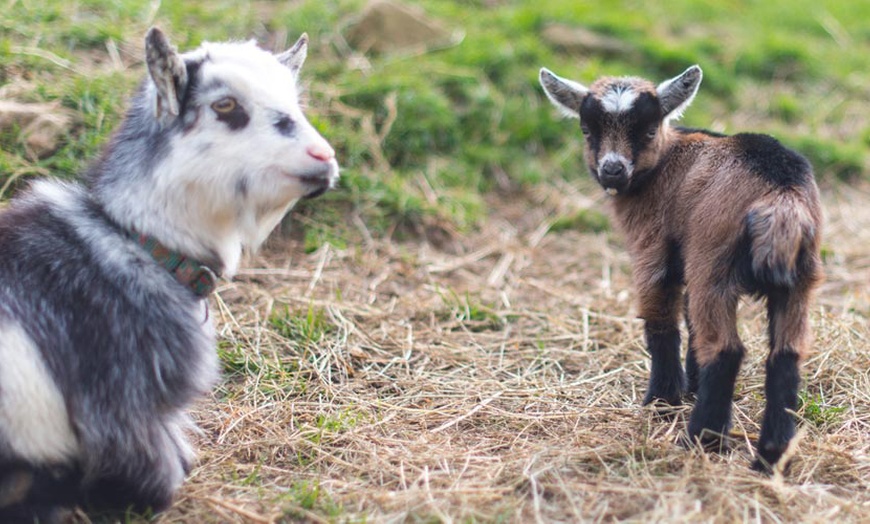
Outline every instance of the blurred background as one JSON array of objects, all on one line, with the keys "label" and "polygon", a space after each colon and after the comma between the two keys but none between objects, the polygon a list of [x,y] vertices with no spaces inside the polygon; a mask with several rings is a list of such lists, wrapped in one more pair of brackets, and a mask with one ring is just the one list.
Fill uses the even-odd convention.
[{"label": "blurred background", "polygon": [[[206,40],[255,39],[268,50],[283,51],[305,30],[312,40],[303,78],[310,119],[337,149],[343,175],[339,190],[318,201],[300,205],[283,228],[312,251],[327,241],[341,247],[357,242],[359,218],[373,237],[423,236],[437,244],[477,226],[505,197],[528,197],[534,206],[537,187],[594,194],[582,161],[576,122],[561,120],[538,87],[537,74],[541,65],[586,84],[601,75],[639,75],[661,82],[697,62],[705,70],[702,90],[680,124],[727,133],[752,130],[771,134],[810,157],[821,183],[852,182],[865,177],[870,134],[870,3],[865,0],[594,1],[426,0],[421,1],[293,0],[146,2],[139,0],[3,0],[0,27],[0,199],[34,175],[76,176],[98,151],[120,119],[128,97],[143,75],[142,36],[152,23],[163,27],[182,52]],[[557,227],[607,228],[606,218],[587,202],[560,209]]]}]

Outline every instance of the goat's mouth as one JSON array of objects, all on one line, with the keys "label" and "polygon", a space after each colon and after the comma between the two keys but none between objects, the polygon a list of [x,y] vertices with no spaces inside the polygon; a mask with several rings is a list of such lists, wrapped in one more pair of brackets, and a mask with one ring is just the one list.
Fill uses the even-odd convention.
[{"label": "goat's mouth", "polygon": [[302,198],[307,199],[311,199],[320,196],[333,187],[338,178],[338,169],[337,165],[333,163],[329,163],[321,169],[300,173],[287,173],[288,176],[298,181],[303,187],[305,192]]},{"label": "goat's mouth", "polygon": [[626,190],[629,184],[629,178],[625,177],[615,178],[603,177],[599,175],[599,183],[606,193],[611,196],[614,196]]}]

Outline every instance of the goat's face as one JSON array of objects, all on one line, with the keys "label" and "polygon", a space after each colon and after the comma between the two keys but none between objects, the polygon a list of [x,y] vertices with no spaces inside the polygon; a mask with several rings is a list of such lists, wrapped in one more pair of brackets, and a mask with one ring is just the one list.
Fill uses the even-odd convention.
[{"label": "goat's face", "polygon": [[296,79],[307,54],[307,36],[303,35],[292,48],[280,55],[274,55],[257,47],[254,43],[204,43],[198,50],[178,55],[159,30],[153,28],[146,38],[147,60],[151,81],[146,88],[158,121],[168,134],[168,153],[155,170],[157,182],[173,186],[187,195],[191,207],[197,207],[213,222],[245,222],[246,243],[255,244],[262,240],[294,201],[318,196],[334,185],[338,177],[338,167],[333,149],[306,119],[300,107]]},{"label": "goat's face", "polygon": [[580,119],[581,129],[585,139],[585,159],[592,174],[609,195],[628,191],[637,180],[657,166],[664,144],[663,126],[670,120],[679,117],[695,95],[700,84],[702,74],[699,66],[693,66],[680,75],[657,86],[649,81],[637,78],[602,78],[587,88],[580,84],[557,76],[543,68],[540,73],[541,83],[548,97],[565,115]]}]

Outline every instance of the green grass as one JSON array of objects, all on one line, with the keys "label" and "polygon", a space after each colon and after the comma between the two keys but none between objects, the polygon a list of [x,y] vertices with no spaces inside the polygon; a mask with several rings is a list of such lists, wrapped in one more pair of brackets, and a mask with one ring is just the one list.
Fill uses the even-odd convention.
[{"label": "green grass", "polygon": [[310,305],[306,310],[292,311],[288,306],[281,310],[277,311],[270,317],[269,322],[273,330],[282,337],[288,339],[292,344],[303,348],[316,345],[323,340],[324,336],[334,330],[334,326],[329,322],[325,310]]},{"label": "green grass", "polygon": [[830,405],[821,393],[812,394],[805,390],[800,392],[798,402],[798,411],[800,411],[804,420],[809,422],[819,428],[829,427],[842,420],[846,407]]},{"label": "green grass", "polygon": [[[304,74],[312,121],[337,148],[343,175],[339,189],[328,197],[329,203],[303,202],[296,210],[307,251],[328,243],[344,248],[360,234],[347,223],[347,213],[357,213],[373,235],[420,231],[420,225],[449,222],[461,231],[476,225],[488,212],[482,195],[507,183],[520,190],[558,178],[573,179],[587,176],[576,145],[580,138],[573,124],[560,120],[537,86],[537,70],[542,65],[586,83],[603,74],[638,74],[662,81],[699,62],[706,72],[701,92],[682,123],[730,132],[749,130],[771,133],[809,156],[822,180],[852,179],[865,176],[870,130],[867,105],[852,102],[870,98],[870,4],[862,0],[735,2],[681,0],[665,4],[635,0],[606,3],[572,0],[502,2],[494,9],[479,0],[414,2],[450,27],[464,31],[465,39],[454,47],[413,57],[370,56],[370,68],[354,68],[338,34],[351,15],[363,7],[363,0],[305,0],[298,2],[167,2],[152,4],[132,0],[61,2],[38,0],[12,2],[0,15],[0,83],[25,80],[34,85],[23,98],[34,101],[58,100],[81,115],[82,122],[52,157],[34,161],[27,158],[12,132],[0,136],[0,186],[15,173],[23,179],[45,171],[68,178],[80,172],[97,153],[122,115],[125,101],[143,73],[139,64],[121,72],[105,66],[107,42],[134,51],[148,26],[159,23],[182,50],[205,40],[256,38],[263,42],[281,32],[291,41],[304,30],[311,34],[312,46]],[[577,25],[623,40],[632,50],[622,54],[573,53],[550,47],[540,39],[541,30],[553,22]],[[351,111],[335,110],[338,101]]]}]

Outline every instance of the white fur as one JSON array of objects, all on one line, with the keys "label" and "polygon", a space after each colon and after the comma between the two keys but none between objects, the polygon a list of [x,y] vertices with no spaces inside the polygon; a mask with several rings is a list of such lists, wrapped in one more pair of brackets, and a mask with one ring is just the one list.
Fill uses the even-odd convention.
[{"label": "white fur", "polygon": [[684,112],[691,104],[699,89],[703,73],[698,65],[694,65],[679,75],[663,82],[658,85],[656,90],[660,98],[662,95],[672,83],[678,80],[689,71],[694,69],[698,69],[699,78],[690,95],[679,105],[673,109],[665,116],[664,121],[665,125],[670,121],[680,120]]},{"label": "white fur", "polygon": [[638,96],[637,92],[629,86],[616,86],[608,91],[602,98],[601,101],[604,110],[611,113],[616,113],[627,112],[633,107],[634,103]]},{"label": "white fur", "polygon": [[0,391],[0,413],[2,440],[7,442],[16,455],[35,462],[50,463],[66,462],[78,453],[78,443],[70,423],[64,399],[49,372],[39,350],[27,334],[18,325],[0,322],[0,383],[3,387]]},{"label": "white fur", "polygon": [[628,176],[630,177],[633,172],[633,163],[628,159],[624,156],[618,153],[613,151],[609,151],[603,156],[599,159],[598,166],[599,171],[603,167],[605,163],[610,162],[617,162],[622,163],[625,167]]},{"label": "white fur", "polygon": [[563,116],[578,119],[580,118],[579,107],[570,107],[566,105],[555,96],[547,84],[548,77],[552,77],[561,88],[575,93],[578,98],[585,97],[588,92],[588,88],[577,82],[558,76],[546,68],[541,68],[539,74],[540,81],[546,95]]},{"label": "white fur", "polygon": [[[203,108],[197,122],[190,131],[174,137],[169,153],[155,168],[155,181],[143,181],[149,188],[129,188],[125,194],[115,194],[105,203],[111,215],[125,221],[124,225],[159,238],[163,244],[202,259],[216,252],[224,264],[224,276],[232,276],[237,268],[243,247],[257,249],[295,201],[306,195],[306,189],[299,178],[325,164],[307,153],[309,149],[331,150],[328,144],[303,115],[298,98],[296,75],[273,55],[249,43],[208,43],[185,57],[208,56],[201,67]],[[219,120],[208,105],[227,96],[235,98],[251,117],[244,129],[232,130]],[[273,126],[277,112],[288,115],[296,125],[292,136],[280,135]],[[328,162],[334,181],[338,176],[338,165],[333,158]],[[240,196],[237,186],[244,178],[248,194]],[[157,90],[152,89],[152,100]]]}]

